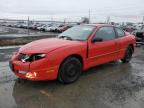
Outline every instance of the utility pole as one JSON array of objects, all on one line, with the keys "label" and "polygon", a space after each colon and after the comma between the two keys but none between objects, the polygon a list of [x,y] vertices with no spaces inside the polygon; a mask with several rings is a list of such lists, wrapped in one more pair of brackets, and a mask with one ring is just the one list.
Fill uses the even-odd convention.
[{"label": "utility pole", "polygon": [[66,22],[66,18],[64,18],[64,25]]},{"label": "utility pole", "polygon": [[91,10],[89,8],[89,24],[91,20]]},{"label": "utility pole", "polygon": [[110,22],[110,16],[108,16],[107,19],[106,23],[107,22],[108,25]]},{"label": "utility pole", "polygon": [[142,23],[144,24],[144,17],[143,15]]},{"label": "utility pole", "polygon": [[29,15],[28,17],[27,24],[28,36],[30,34],[29,31]]},{"label": "utility pole", "polygon": [[51,18],[51,22],[53,22],[53,15]]}]

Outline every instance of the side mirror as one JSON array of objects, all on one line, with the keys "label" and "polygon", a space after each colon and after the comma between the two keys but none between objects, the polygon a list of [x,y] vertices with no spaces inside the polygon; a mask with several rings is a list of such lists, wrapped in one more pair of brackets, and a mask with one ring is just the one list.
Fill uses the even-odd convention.
[{"label": "side mirror", "polygon": [[92,43],[98,42],[102,42],[104,40],[101,38],[93,38],[92,41]]}]

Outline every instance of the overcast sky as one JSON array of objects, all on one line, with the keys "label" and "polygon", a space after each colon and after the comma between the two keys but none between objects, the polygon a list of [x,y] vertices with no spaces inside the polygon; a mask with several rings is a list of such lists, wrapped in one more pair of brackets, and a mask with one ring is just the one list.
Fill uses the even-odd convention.
[{"label": "overcast sky", "polygon": [[111,20],[118,21],[142,21],[142,17],[144,14],[144,8],[143,3],[144,5],[144,0],[0,0],[0,18],[7,18],[22,19],[26,19],[28,15],[30,18],[34,20],[34,19],[39,20],[37,19],[44,20],[64,20],[66,17],[66,20],[77,20],[84,16],[88,16],[88,11],[90,8],[91,12],[91,20],[94,21],[105,21],[107,16],[111,16]]}]

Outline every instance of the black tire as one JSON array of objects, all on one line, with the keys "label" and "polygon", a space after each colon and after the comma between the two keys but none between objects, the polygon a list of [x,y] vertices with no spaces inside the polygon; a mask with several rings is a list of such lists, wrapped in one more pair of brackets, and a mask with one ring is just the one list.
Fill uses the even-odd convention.
[{"label": "black tire", "polygon": [[81,63],[77,58],[73,57],[70,57],[66,59],[61,65],[59,70],[58,79],[60,82],[67,84],[72,83],[79,79],[80,76],[82,71],[82,67]]},{"label": "black tire", "polygon": [[132,47],[129,46],[126,51],[124,58],[120,60],[124,63],[129,63],[132,57],[133,51]]}]

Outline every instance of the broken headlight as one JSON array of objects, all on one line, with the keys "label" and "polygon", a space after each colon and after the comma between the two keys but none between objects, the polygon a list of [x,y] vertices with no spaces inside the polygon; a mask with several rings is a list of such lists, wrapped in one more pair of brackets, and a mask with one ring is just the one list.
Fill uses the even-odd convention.
[{"label": "broken headlight", "polygon": [[33,55],[32,56],[32,60],[35,61],[43,58],[47,55],[45,54],[35,54]]},{"label": "broken headlight", "polygon": [[23,62],[32,62],[43,58],[47,55],[45,54],[31,54],[33,55],[20,54],[18,58],[18,60],[22,61]]}]

